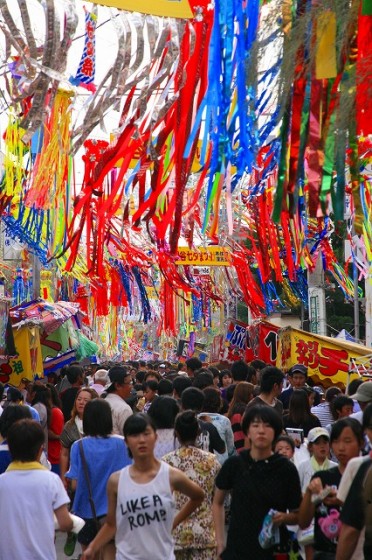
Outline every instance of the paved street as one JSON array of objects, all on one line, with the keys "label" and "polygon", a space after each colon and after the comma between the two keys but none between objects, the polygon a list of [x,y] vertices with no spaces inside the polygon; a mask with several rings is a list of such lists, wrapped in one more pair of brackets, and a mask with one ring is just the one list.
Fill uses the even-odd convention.
[{"label": "paved street", "polygon": [[75,551],[73,555],[69,557],[65,555],[63,551],[64,545],[66,541],[66,533],[62,533],[58,532],[56,534],[56,542],[57,560],[74,560],[78,558],[80,553],[81,553],[81,549],[79,544],[76,545]]}]

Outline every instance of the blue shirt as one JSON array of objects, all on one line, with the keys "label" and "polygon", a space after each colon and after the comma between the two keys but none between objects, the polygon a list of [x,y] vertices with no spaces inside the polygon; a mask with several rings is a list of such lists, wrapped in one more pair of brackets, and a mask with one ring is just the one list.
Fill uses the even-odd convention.
[{"label": "blue shirt", "polygon": [[[91,437],[89,436],[82,439],[86,459],[97,517],[102,516],[107,514],[108,505],[106,488],[108,480],[111,474],[120,470],[133,462],[129,457],[126,445],[123,437],[118,436],[98,437]],[[66,477],[77,481],[77,486],[72,511],[77,515],[85,519],[92,519],[93,515],[89,499],[89,493],[79,447],[79,441],[73,443],[71,450],[69,471],[66,473]]]}]

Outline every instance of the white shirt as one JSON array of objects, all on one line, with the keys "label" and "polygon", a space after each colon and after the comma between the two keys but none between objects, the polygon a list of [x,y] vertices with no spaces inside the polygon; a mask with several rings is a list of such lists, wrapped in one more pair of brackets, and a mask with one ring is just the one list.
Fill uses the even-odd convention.
[{"label": "white shirt", "polygon": [[95,384],[90,385],[90,388],[95,390],[99,396],[102,394],[105,389],[105,385],[104,387],[103,385],[98,383],[93,383]]},{"label": "white shirt", "polygon": [[113,428],[113,433],[118,435],[123,436],[123,430],[125,422],[133,413],[131,407],[118,395],[114,393],[108,393],[105,399],[109,404],[111,408],[112,412]]},{"label": "white shirt", "polygon": [[[340,501],[344,503],[346,499],[353,481],[359,469],[363,462],[371,458],[368,456],[362,456],[360,457],[355,457],[349,461],[343,474],[341,480],[337,493],[337,497]],[[365,528],[364,527],[359,536],[358,542],[354,552],[350,560],[364,560],[364,550],[363,552]]]},{"label": "white shirt", "polygon": [[334,421],[333,415],[332,415],[330,407],[330,403],[326,401],[316,406],[311,408],[311,413],[317,416],[320,422],[322,427],[326,428],[327,424],[332,424]]},{"label": "white shirt", "polygon": [[69,504],[69,498],[58,475],[43,469],[44,470],[19,470],[9,471],[0,475],[0,517],[1,521],[0,558],[5,560],[19,560],[23,558],[29,560],[57,560],[54,542],[55,533],[53,512],[65,504]]}]

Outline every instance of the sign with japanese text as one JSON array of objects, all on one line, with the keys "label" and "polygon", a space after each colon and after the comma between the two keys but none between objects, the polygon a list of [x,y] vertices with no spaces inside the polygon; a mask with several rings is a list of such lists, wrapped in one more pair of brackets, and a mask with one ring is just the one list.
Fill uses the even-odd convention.
[{"label": "sign with japanese text", "polygon": [[117,8],[123,10],[138,12],[160,16],[181,18],[185,19],[189,19],[193,17],[193,13],[188,0],[153,0],[149,2],[146,0],[94,0],[94,3],[101,5]]},{"label": "sign with japanese text", "polygon": [[245,323],[238,321],[234,321],[230,320],[226,333],[224,349],[221,359],[229,362],[233,362],[238,360],[245,359],[246,346],[247,342],[247,326]]},{"label": "sign with japanese text", "polygon": [[304,364],[308,369],[308,374],[313,377],[316,382],[321,384],[325,387],[337,384],[346,386],[350,361],[352,357],[357,358],[370,354],[371,350],[361,345],[346,342],[340,340],[313,334],[290,327],[279,331],[279,340],[277,362],[277,366],[286,371],[294,364]]},{"label": "sign with japanese text", "polygon": [[277,325],[264,321],[258,321],[247,327],[247,344],[245,358],[247,362],[257,359],[263,360],[267,364],[276,365],[277,356],[278,338],[279,327]]},{"label": "sign with japanese text", "polygon": [[227,247],[215,246],[210,246],[208,247],[199,247],[194,249],[190,249],[187,247],[179,247],[177,259],[175,262],[176,265],[213,266],[230,266],[231,262],[230,252]]},{"label": "sign with japanese text", "polygon": [[17,387],[23,377],[32,380],[36,376],[43,377],[43,366],[41,349],[40,344],[39,329],[36,327],[26,328],[17,329],[13,330],[15,346],[18,352],[17,356],[4,363],[0,364],[0,381]]}]

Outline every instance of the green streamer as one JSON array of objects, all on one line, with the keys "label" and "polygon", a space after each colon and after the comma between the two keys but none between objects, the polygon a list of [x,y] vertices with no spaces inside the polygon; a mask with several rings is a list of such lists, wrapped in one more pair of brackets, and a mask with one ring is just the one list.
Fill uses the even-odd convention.
[{"label": "green streamer", "polygon": [[287,165],[288,157],[287,159],[288,149],[290,117],[290,111],[288,107],[283,116],[280,138],[281,140],[281,150],[278,174],[278,181],[275,196],[275,200],[272,218],[275,223],[279,223],[282,207],[284,192],[284,186],[288,179],[287,178],[288,172]]}]

